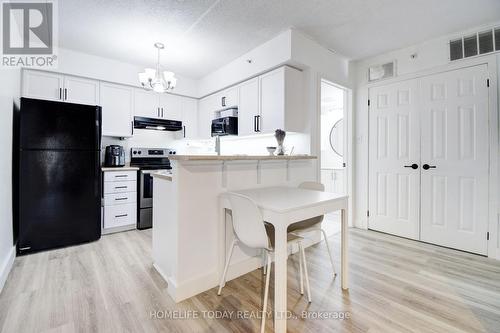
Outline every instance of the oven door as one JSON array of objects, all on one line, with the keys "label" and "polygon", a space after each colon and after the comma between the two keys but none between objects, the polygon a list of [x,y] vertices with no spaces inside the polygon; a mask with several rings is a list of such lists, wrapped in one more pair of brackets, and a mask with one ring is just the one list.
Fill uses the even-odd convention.
[{"label": "oven door", "polygon": [[140,170],[140,196],[139,209],[148,208],[152,208],[153,188],[153,177],[150,175],[157,170]]}]

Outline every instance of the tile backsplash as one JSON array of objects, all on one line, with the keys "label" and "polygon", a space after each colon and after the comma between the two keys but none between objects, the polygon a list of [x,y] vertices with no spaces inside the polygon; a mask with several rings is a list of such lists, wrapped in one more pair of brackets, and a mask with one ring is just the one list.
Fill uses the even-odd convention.
[{"label": "tile backsplash", "polygon": [[[120,145],[124,147],[126,154],[126,162],[130,163],[130,147],[170,148],[175,149],[178,154],[214,154],[214,139],[204,139],[196,140],[178,139],[176,132],[146,130],[136,129],[132,138],[125,139],[121,140],[117,138],[107,137],[102,137],[102,161],[104,161],[104,151],[106,146],[111,145]],[[266,146],[277,146],[276,140],[272,134],[260,134],[260,135],[244,137],[221,137],[221,154],[228,155],[244,154],[247,155],[267,155]],[[309,135],[300,133],[287,133],[284,144],[287,154],[293,149],[293,154],[310,154],[310,139]]]}]

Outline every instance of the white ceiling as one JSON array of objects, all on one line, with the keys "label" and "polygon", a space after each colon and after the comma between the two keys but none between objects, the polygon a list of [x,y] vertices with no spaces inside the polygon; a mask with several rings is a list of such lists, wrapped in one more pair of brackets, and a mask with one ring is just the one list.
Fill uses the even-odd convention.
[{"label": "white ceiling", "polygon": [[60,46],[66,48],[146,66],[154,66],[156,54],[153,43],[160,40],[168,46],[162,57],[162,65],[183,75],[198,78],[220,67],[290,27],[303,31],[325,46],[353,59],[358,59],[421,42],[425,40],[479,25],[500,20],[500,0],[147,0],[59,0],[59,26]]}]

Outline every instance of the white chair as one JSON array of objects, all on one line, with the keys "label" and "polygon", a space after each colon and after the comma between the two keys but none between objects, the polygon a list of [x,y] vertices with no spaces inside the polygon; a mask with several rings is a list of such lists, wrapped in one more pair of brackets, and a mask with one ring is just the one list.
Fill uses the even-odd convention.
[{"label": "white chair", "polygon": [[[292,233],[299,236],[303,237],[304,234],[313,231],[321,231],[323,235],[332,267],[334,277],[337,275],[333,259],[328,242],[327,236],[325,230],[321,226],[324,216],[319,216],[291,224],[288,228],[288,233]],[[297,187],[304,189],[319,191],[324,191],[325,189],[324,185],[320,183],[314,182],[303,182]]]},{"label": "white chair", "polygon": [[[263,310],[261,325],[261,332],[263,333],[265,329],[265,321],[267,308],[270,274],[272,258],[271,255],[274,250],[271,242],[266,231],[265,223],[263,220],[261,212],[257,205],[251,198],[235,193],[227,193],[231,205],[233,229],[235,236],[228,254],[223,273],[220,282],[218,293],[219,296],[226,281],[226,275],[233,251],[235,245],[239,242],[250,248],[258,249],[262,249],[266,254],[265,266],[267,266],[267,271],[265,284]],[[308,295],[310,301],[310,288],[304,251],[301,243],[302,237],[295,235],[289,235],[288,240],[289,244],[295,241],[298,245],[300,250],[300,275],[301,295],[303,293],[302,265],[304,268]]]}]

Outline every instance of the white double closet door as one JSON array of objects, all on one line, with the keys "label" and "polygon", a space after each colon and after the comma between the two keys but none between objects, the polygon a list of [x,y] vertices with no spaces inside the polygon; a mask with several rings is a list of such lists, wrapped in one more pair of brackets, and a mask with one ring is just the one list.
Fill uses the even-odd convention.
[{"label": "white double closet door", "polygon": [[481,65],[370,88],[369,130],[369,228],[375,230],[462,250],[482,254],[487,253],[489,145],[487,69],[487,65]]}]

